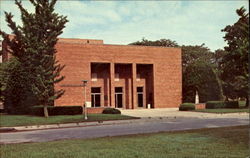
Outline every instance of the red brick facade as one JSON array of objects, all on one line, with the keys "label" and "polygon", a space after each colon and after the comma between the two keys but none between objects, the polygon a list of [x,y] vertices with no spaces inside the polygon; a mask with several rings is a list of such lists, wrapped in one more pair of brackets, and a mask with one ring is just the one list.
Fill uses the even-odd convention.
[{"label": "red brick facade", "polygon": [[86,101],[96,107],[116,107],[128,109],[147,108],[148,103],[153,108],[158,108],[179,107],[182,99],[182,83],[181,48],[152,47],[125,45],[113,45],[103,44],[103,40],[73,39],[59,39],[59,40],[56,46],[57,52],[56,56],[60,63],[65,66],[61,73],[66,78],[54,87],[58,89],[65,89],[66,91],[62,97],[55,101],[55,106],[83,105],[84,101],[84,87],[75,87],[72,85],[81,85],[83,80],[88,80],[86,88]]}]

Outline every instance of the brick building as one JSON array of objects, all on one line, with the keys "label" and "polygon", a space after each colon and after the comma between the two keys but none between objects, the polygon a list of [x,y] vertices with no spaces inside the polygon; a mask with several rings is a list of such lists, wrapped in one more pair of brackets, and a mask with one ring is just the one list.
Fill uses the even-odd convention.
[{"label": "brick building", "polygon": [[[66,78],[54,87],[67,90],[62,97],[55,101],[55,106],[83,105],[84,101],[84,91],[83,87],[78,87],[73,85],[81,85],[83,80],[88,80],[86,88],[86,97],[87,105],[94,108],[101,107],[112,107],[128,109],[145,108],[150,104],[151,108],[159,108],[178,107],[181,102],[182,96],[182,81],[181,48],[154,47],[125,45],[115,45],[103,44],[103,40],[73,39],[66,39],[60,38],[56,46],[57,52],[56,56],[60,63],[65,66],[61,73]],[[4,53],[4,60],[9,59],[8,54]]]}]

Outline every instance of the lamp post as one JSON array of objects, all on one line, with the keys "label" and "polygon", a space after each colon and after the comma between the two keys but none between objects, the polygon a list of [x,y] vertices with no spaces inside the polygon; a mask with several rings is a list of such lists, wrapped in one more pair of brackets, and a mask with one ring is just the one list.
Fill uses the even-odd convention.
[{"label": "lamp post", "polygon": [[87,113],[86,100],[86,87],[88,80],[82,80],[84,88],[84,112],[85,120],[89,119],[87,117]]}]

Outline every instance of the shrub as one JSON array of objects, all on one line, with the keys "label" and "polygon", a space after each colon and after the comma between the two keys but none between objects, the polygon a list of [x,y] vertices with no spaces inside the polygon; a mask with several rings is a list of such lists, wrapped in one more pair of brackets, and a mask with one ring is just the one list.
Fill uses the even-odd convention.
[{"label": "shrub", "polygon": [[7,108],[4,110],[9,114],[20,115],[24,115],[29,114],[30,110],[30,108],[29,107],[21,106],[20,107],[16,107],[15,109],[15,107]]},{"label": "shrub", "polygon": [[[57,115],[77,115],[82,114],[82,107],[80,106],[48,106],[48,112],[50,116]],[[43,116],[44,116],[43,107],[44,106],[34,106],[30,108],[29,113],[30,115]]]},{"label": "shrub", "polygon": [[195,110],[195,104],[193,103],[184,103],[180,105],[179,110],[180,111],[186,111]]},{"label": "shrub", "polygon": [[113,108],[105,108],[102,113],[105,114],[121,114],[120,110]]},{"label": "shrub", "polygon": [[237,101],[226,101],[225,103],[225,107],[228,108],[239,108],[239,102]]},{"label": "shrub", "polygon": [[206,104],[206,109],[214,109],[221,108],[225,108],[225,102],[223,101],[208,101]]}]

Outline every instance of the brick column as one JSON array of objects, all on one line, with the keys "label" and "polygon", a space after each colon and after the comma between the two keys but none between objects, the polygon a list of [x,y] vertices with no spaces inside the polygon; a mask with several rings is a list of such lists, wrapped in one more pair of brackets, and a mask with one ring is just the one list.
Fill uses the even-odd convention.
[{"label": "brick column", "polygon": [[110,105],[111,107],[115,107],[115,93],[114,88],[115,90],[114,86],[114,82],[115,68],[115,64],[114,63],[110,63],[110,90],[109,88],[110,92]]},{"label": "brick column", "polygon": [[133,102],[132,107],[133,109],[137,108],[137,93],[136,78],[136,63],[133,63],[132,66],[132,104]]}]

